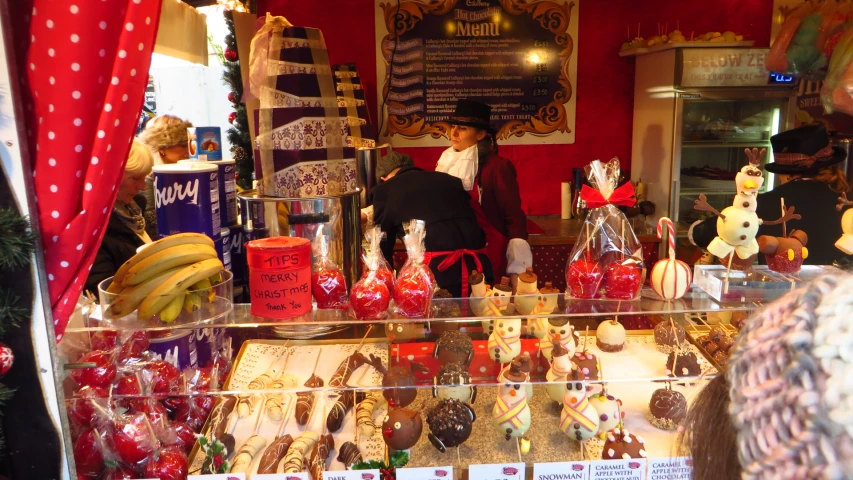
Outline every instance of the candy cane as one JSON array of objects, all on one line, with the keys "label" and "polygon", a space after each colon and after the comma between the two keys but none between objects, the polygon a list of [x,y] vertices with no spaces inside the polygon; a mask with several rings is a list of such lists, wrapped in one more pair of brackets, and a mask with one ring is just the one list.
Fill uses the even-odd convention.
[{"label": "candy cane", "polygon": [[675,257],[675,234],[673,222],[667,217],[661,217],[657,224],[657,237],[662,240],[663,236],[663,225],[666,224],[668,229],[668,236],[669,258],[674,259]]}]

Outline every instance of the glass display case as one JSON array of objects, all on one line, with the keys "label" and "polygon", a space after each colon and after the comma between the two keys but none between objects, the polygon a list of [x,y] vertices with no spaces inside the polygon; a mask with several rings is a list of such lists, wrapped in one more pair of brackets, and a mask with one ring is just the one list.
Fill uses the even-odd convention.
[{"label": "glass display case", "polygon": [[[691,398],[724,366],[739,324],[759,303],[720,304],[698,289],[679,300],[667,302],[645,289],[636,301],[575,300],[561,295],[515,296],[513,303],[485,318],[472,314],[491,298],[433,299],[431,319],[356,320],[349,311],[314,311],[300,318],[278,321],[251,316],[248,304],[234,304],[231,312],[211,318],[138,328],[116,321],[108,327],[98,319],[98,305],[87,306],[82,322],[69,327],[58,349],[67,376],[63,384],[71,446],[79,478],[97,478],[110,468],[125,468],[149,478],[156,468],[181,468],[160,459],[186,458],[189,475],[222,461],[251,479],[259,472],[302,472],[302,478],[323,478],[319,473],[357,467],[369,468],[407,461],[406,468],[435,467],[451,478],[482,478],[479,468],[501,468],[508,478],[526,478],[556,462],[570,462],[573,468],[590,468],[589,461],[623,461],[628,468],[646,468],[646,462],[674,457],[677,432]],[[214,438],[222,441],[227,451],[219,458],[210,445]],[[538,305],[535,311],[522,316],[514,306]]]},{"label": "glass display case", "polygon": [[[675,148],[673,178],[678,174],[674,187],[677,200],[673,214],[680,232],[685,233],[689,225],[709,214],[693,210],[693,201],[701,194],[705,194],[710,204],[720,210],[730,205],[736,189],[734,180],[737,173],[749,161],[744,150],[750,148],[767,149],[762,165],[773,161],[770,138],[785,128],[783,113],[789,101],[787,97],[773,98],[743,99],[741,92],[735,91],[705,92],[698,98],[690,98],[688,94],[684,94],[676,118],[680,148]],[[760,193],[773,189],[775,179],[773,173],[767,172]]]}]

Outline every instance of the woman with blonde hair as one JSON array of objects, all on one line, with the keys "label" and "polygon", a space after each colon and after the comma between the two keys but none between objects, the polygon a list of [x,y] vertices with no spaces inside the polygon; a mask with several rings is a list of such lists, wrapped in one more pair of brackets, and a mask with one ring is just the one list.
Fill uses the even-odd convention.
[{"label": "woman with blonde hair", "polygon": [[97,293],[97,284],[107,278],[113,276],[120,266],[136,253],[137,248],[153,240],[146,232],[143,211],[146,202],[139,194],[146,186],[146,178],[151,172],[154,162],[152,151],[137,140],[133,140],[131,146],[125,169],[116,197],[113,210],[109,220],[105,234],[88,277],[85,288],[93,293]]},{"label": "woman with blonde hair", "polygon": [[[148,122],[143,130],[136,138],[148,147],[154,155],[154,165],[173,164],[185,159],[189,159],[188,134],[187,129],[193,127],[192,123],[172,115],[164,114],[155,117]],[[157,234],[157,228],[154,195],[153,178],[149,176],[146,180],[146,187],[144,191],[146,206],[143,213],[146,224],[146,230],[151,237],[156,240]]]}]

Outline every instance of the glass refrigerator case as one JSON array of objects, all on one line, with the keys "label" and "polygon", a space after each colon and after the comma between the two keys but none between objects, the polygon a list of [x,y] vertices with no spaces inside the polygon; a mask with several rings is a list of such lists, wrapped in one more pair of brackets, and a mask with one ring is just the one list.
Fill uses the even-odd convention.
[{"label": "glass refrigerator case", "polygon": [[[749,148],[767,148],[763,163],[773,162],[770,136],[792,127],[796,105],[794,101],[796,79],[773,74],[763,69],[767,49],[739,48],[678,48],[636,57],[636,68],[632,163],[632,181],[646,183],[647,198],[657,205],[657,216],[670,216],[680,235],[685,235],[690,224],[708,214],[693,210],[693,201],[701,194],[705,194],[710,204],[720,210],[730,204],[735,193],[734,175],[748,162],[744,149]],[[773,174],[767,172],[762,192],[773,188],[775,181]]]}]

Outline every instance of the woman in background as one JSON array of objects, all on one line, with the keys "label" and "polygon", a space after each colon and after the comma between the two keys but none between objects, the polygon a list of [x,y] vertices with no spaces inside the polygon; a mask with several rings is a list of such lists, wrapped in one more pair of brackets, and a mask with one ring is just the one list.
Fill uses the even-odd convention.
[{"label": "woman in background", "polygon": [[136,253],[137,248],[152,241],[145,229],[145,221],[142,213],[145,206],[145,200],[139,193],[145,189],[147,176],[151,173],[154,162],[152,153],[146,146],[133,139],[122,180],[119,186],[113,210],[109,220],[105,234],[86,282],[85,289],[97,294],[97,285],[102,281],[114,275],[121,265]]},{"label": "woman in background", "polygon": [[[172,115],[163,114],[151,119],[137,138],[151,150],[154,155],[154,165],[175,164],[180,160],[189,159],[190,155],[188,143],[188,134],[187,129],[192,127],[192,123]],[[153,182],[153,177],[146,178],[146,187],[144,193],[147,206],[144,212],[146,224],[146,230],[152,239],[157,240],[157,229]]]},{"label": "woman in background", "polygon": [[532,253],[528,244],[527,219],[521,207],[521,201],[515,168],[509,160],[499,155],[494,130],[490,123],[491,106],[476,101],[459,99],[454,114],[447,122],[452,125],[450,133],[451,146],[441,155],[435,170],[448,173],[461,179],[464,187],[470,194],[479,225],[486,232],[487,244],[485,249],[493,267],[495,282],[505,275],[510,275],[514,292],[518,275],[532,265]]}]

